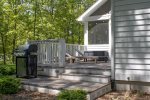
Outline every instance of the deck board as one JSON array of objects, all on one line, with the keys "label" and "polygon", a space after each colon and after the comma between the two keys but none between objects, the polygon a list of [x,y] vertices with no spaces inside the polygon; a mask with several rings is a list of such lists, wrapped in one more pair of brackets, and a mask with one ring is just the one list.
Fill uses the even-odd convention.
[{"label": "deck board", "polygon": [[66,89],[79,89],[79,88],[84,90],[88,92],[89,93],[90,93],[108,84],[95,83],[91,82],[78,81],[64,80],[55,78],[41,77],[37,77],[39,78],[31,79],[24,79],[22,80],[22,84],[26,85],[30,85],[40,87],[51,89],[59,90]]}]

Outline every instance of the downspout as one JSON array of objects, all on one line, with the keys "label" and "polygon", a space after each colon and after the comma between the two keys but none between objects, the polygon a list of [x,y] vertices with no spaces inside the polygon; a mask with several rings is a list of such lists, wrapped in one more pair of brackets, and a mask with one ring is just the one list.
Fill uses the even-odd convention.
[{"label": "downspout", "polygon": [[114,40],[115,36],[114,37],[115,33],[115,30],[114,23],[115,25],[114,20],[114,0],[111,0],[111,78],[112,84],[111,82],[112,88],[112,90],[116,90],[115,77],[115,44]]}]

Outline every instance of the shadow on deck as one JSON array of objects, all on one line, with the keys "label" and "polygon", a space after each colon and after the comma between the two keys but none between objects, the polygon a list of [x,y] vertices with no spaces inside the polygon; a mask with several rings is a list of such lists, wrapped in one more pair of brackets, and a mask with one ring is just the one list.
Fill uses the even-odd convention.
[{"label": "shadow on deck", "polygon": [[[76,63],[67,63],[65,67],[60,67],[62,68],[56,67],[49,67],[51,66],[43,67],[44,71],[40,74],[45,75],[44,77],[38,76],[38,78],[32,79],[23,79],[22,82],[24,89],[28,90],[41,92],[43,93],[58,94],[61,90],[68,89],[82,89],[86,91],[87,91],[88,95],[87,94],[88,100],[94,100],[98,97],[102,95],[111,91],[111,70],[110,63],[98,62],[99,63],[87,62],[80,62]],[[55,77],[50,77],[53,76]],[[57,75],[57,79],[56,77]]]},{"label": "shadow on deck", "polygon": [[37,91],[43,93],[47,93],[51,94],[56,95],[62,90],[67,89],[80,89],[85,90],[88,94],[87,96],[88,100],[93,100],[102,95],[109,92],[111,89],[111,85],[109,84],[105,84],[89,82],[78,81],[74,81],[61,79],[56,78],[42,77],[37,77],[39,78],[31,79],[24,79],[22,80],[23,88],[26,90],[33,91]]}]

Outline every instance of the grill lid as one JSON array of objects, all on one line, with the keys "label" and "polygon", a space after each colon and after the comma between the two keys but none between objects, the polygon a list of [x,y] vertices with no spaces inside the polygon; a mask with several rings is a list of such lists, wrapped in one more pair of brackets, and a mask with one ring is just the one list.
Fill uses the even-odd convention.
[{"label": "grill lid", "polygon": [[16,50],[15,48],[14,55],[17,56],[27,56],[28,52],[29,45],[27,44],[23,45],[20,45]]},{"label": "grill lid", "polygon": [[20,51],[24,51],[28,49],[29,48],[29,44],[24,44],[26,45],[22,45],[18,47],[19,52]]}]

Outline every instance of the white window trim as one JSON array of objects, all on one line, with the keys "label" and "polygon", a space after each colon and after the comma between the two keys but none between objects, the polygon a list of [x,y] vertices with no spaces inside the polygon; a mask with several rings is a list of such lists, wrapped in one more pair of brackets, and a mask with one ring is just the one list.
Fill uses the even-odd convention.
[{"label": "white window trim", "polygon": [[[106,19],[108,20],[108,23],[109,27],[108,25],[109,31],[109,37],[108,35],[109,40],[108,44],[89,44],[88,41],[88,22],[84,22],[84,45],[87,46],[93,46],[91,45],[96,46],[101,46],[103,51],[103,47],[108,47],[108,49],[107,49],[110,55],[111,53],[111,42],[112,44],[111,39],[111,18],[108,18],[110,19]],[[98,20],[92,20],[95,21],[100,21]],[[110,56],[111,58],[111,55]]]},{"label": "white window trim", "polygon": [[88,22],[84,22],[84,45],[87,46],[88,44]]}]

